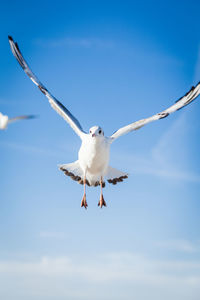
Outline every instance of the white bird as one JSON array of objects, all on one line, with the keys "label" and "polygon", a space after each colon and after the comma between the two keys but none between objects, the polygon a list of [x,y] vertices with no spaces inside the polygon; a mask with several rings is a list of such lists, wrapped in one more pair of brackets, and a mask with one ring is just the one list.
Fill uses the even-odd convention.
[{"label": "white bird", "polygon": [[119,129],[109,137],[105,137],[102,128],[98,126],[91,127],[88,134],[82,128],[78,120],[72,115],[70,111],[53,96],[38,79],[31,70],[22,55],[17,44],[13,40],[9,35],[9,41],[12,52],[25,72],[47,98],[53,109],[65,119],[80,138],[82,142],[78,155],[78,160],[72,163],[60,165],[60,168],[65,174],[81,184],[84,184],[84,194],[81,202],[81,206],[87,207],[85,186],[96,186],[100,185],[101,187],[100,199],[98,205],[101,207],[106,205],[103,195],[102,189],[105,185],[104,178],[106,178],[109,183],[116,184],[117,182],[121,182],[128,177],[128,174],[120,171],[109,166],[109,159],[110,147],[113,141],[114,141],[121,136],[130,132],[138,129],[149,123],[163,118],[187,105],[195,99],[200,93],[200,81],[196,86],[191,88],[189,92],[178,100],[171,106],[165,110],[147,118],[137,121]]},{"label": "white bird", "polygon": [[30,115],[19,116],[12,118],[8,118],[8,116],[7,115],[3,115],[0,111],[0,130],[4,130],[7,129],[8,124],[12,123],[19,120],[30,119],[34,118],[36,116]]}]

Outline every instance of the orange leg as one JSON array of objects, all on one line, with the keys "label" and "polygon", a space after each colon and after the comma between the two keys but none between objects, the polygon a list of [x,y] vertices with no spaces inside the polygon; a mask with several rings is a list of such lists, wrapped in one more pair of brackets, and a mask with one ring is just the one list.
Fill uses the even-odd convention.
[{"label": "orange leg", "polygon": [[81,207],[85,207],[86,210],[88,205],[88,203],[87,205],[86,198],[86,179],[84,176],[84,193],[83,198],[81,202]]},{"label": "orange leg", "polygon": [[101,176],[101,178],[100,182],[101,188],[100,199],[98,203],[98,207],[99,205],[102,209],[103,206],[107,206],[103,196],[102,187],[103,181]]}]

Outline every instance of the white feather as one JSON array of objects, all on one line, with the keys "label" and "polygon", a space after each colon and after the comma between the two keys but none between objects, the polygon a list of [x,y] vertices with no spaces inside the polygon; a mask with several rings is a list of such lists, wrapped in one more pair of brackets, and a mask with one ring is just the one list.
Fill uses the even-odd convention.
[{"label": "white feather", "polygon": [[111,180],[113,179],[127,176],[128,178],[128,174],[116,169],[111,167],[112,166],[108,166],[107,170],[106,175],[105,175],[108,180],[111,179]]},{"label": "white feather", "polygon": [[0,112],[0,130],[3,130],[7,128],[8,122],[8,116],[4,115]]}]

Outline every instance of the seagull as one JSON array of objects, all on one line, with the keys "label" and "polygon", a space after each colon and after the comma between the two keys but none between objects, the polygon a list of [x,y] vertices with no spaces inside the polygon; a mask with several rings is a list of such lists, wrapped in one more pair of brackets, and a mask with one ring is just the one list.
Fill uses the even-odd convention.
[{"label": "seagull", "polygon": [[7,115],[3,115],[0,111],[0,130],[4,130],[7,129],[8,124],[12,123],[19,120],[30,119],[35,118],[35,116],[31,115],[18,116],[13,118],[8,118],[8,116]]},{"label": "seagull", "polygon": [[105,136],[103,129],[99,126],[95,126],[91,127],[88,133],[84,131],[80,123],[79,122],[66,107],[53,96],[33,73],[24,59],[19,49],[18,45],[10,35],[8,38],[12,52],[15,57],[25,72],[33,82],[47,98],[52,107],[60,116],[64,118],[79,137],[82,142],[78,155],[78,160],[72,163],[59,165],[60,170],[77,182],[84,185],[84,194],[81,203],[81,207],[87,208],[88,205],[86,199],[86,185],[91,186],[100,186],[100,199],[98,204],[101,208],[106,205],[103,195],[102,188],[105,187],[105,178],[109,183],[116,184],[128,178],[128,174],[118,170],[109,166],[109,161],[110,147],[113,142],[120,137],[132,131],[137,130],[149,123],[160,119],[164,119],[172,113],[182,108],[190,103],[200,95],[200,82],[195,86],[192,87],[184,96],[179,99],[170,107],[152,116],[132,123],[117,130],[109,137]]}]

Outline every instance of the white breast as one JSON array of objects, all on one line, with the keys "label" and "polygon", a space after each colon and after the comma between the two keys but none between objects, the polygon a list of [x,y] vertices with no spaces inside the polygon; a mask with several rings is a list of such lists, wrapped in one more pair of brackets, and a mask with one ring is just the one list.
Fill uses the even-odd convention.
[{"label": "white breast", "polygon": [[107,169],[108,164],[109,160],[110,144],[105,137],[101,137],[93,138],[91,136],[87,136],[82,143],[81,147],[79,151],[79,162],[81,167],[84,173],[86,171],[92,175],[99,175],[103,176]]}]

